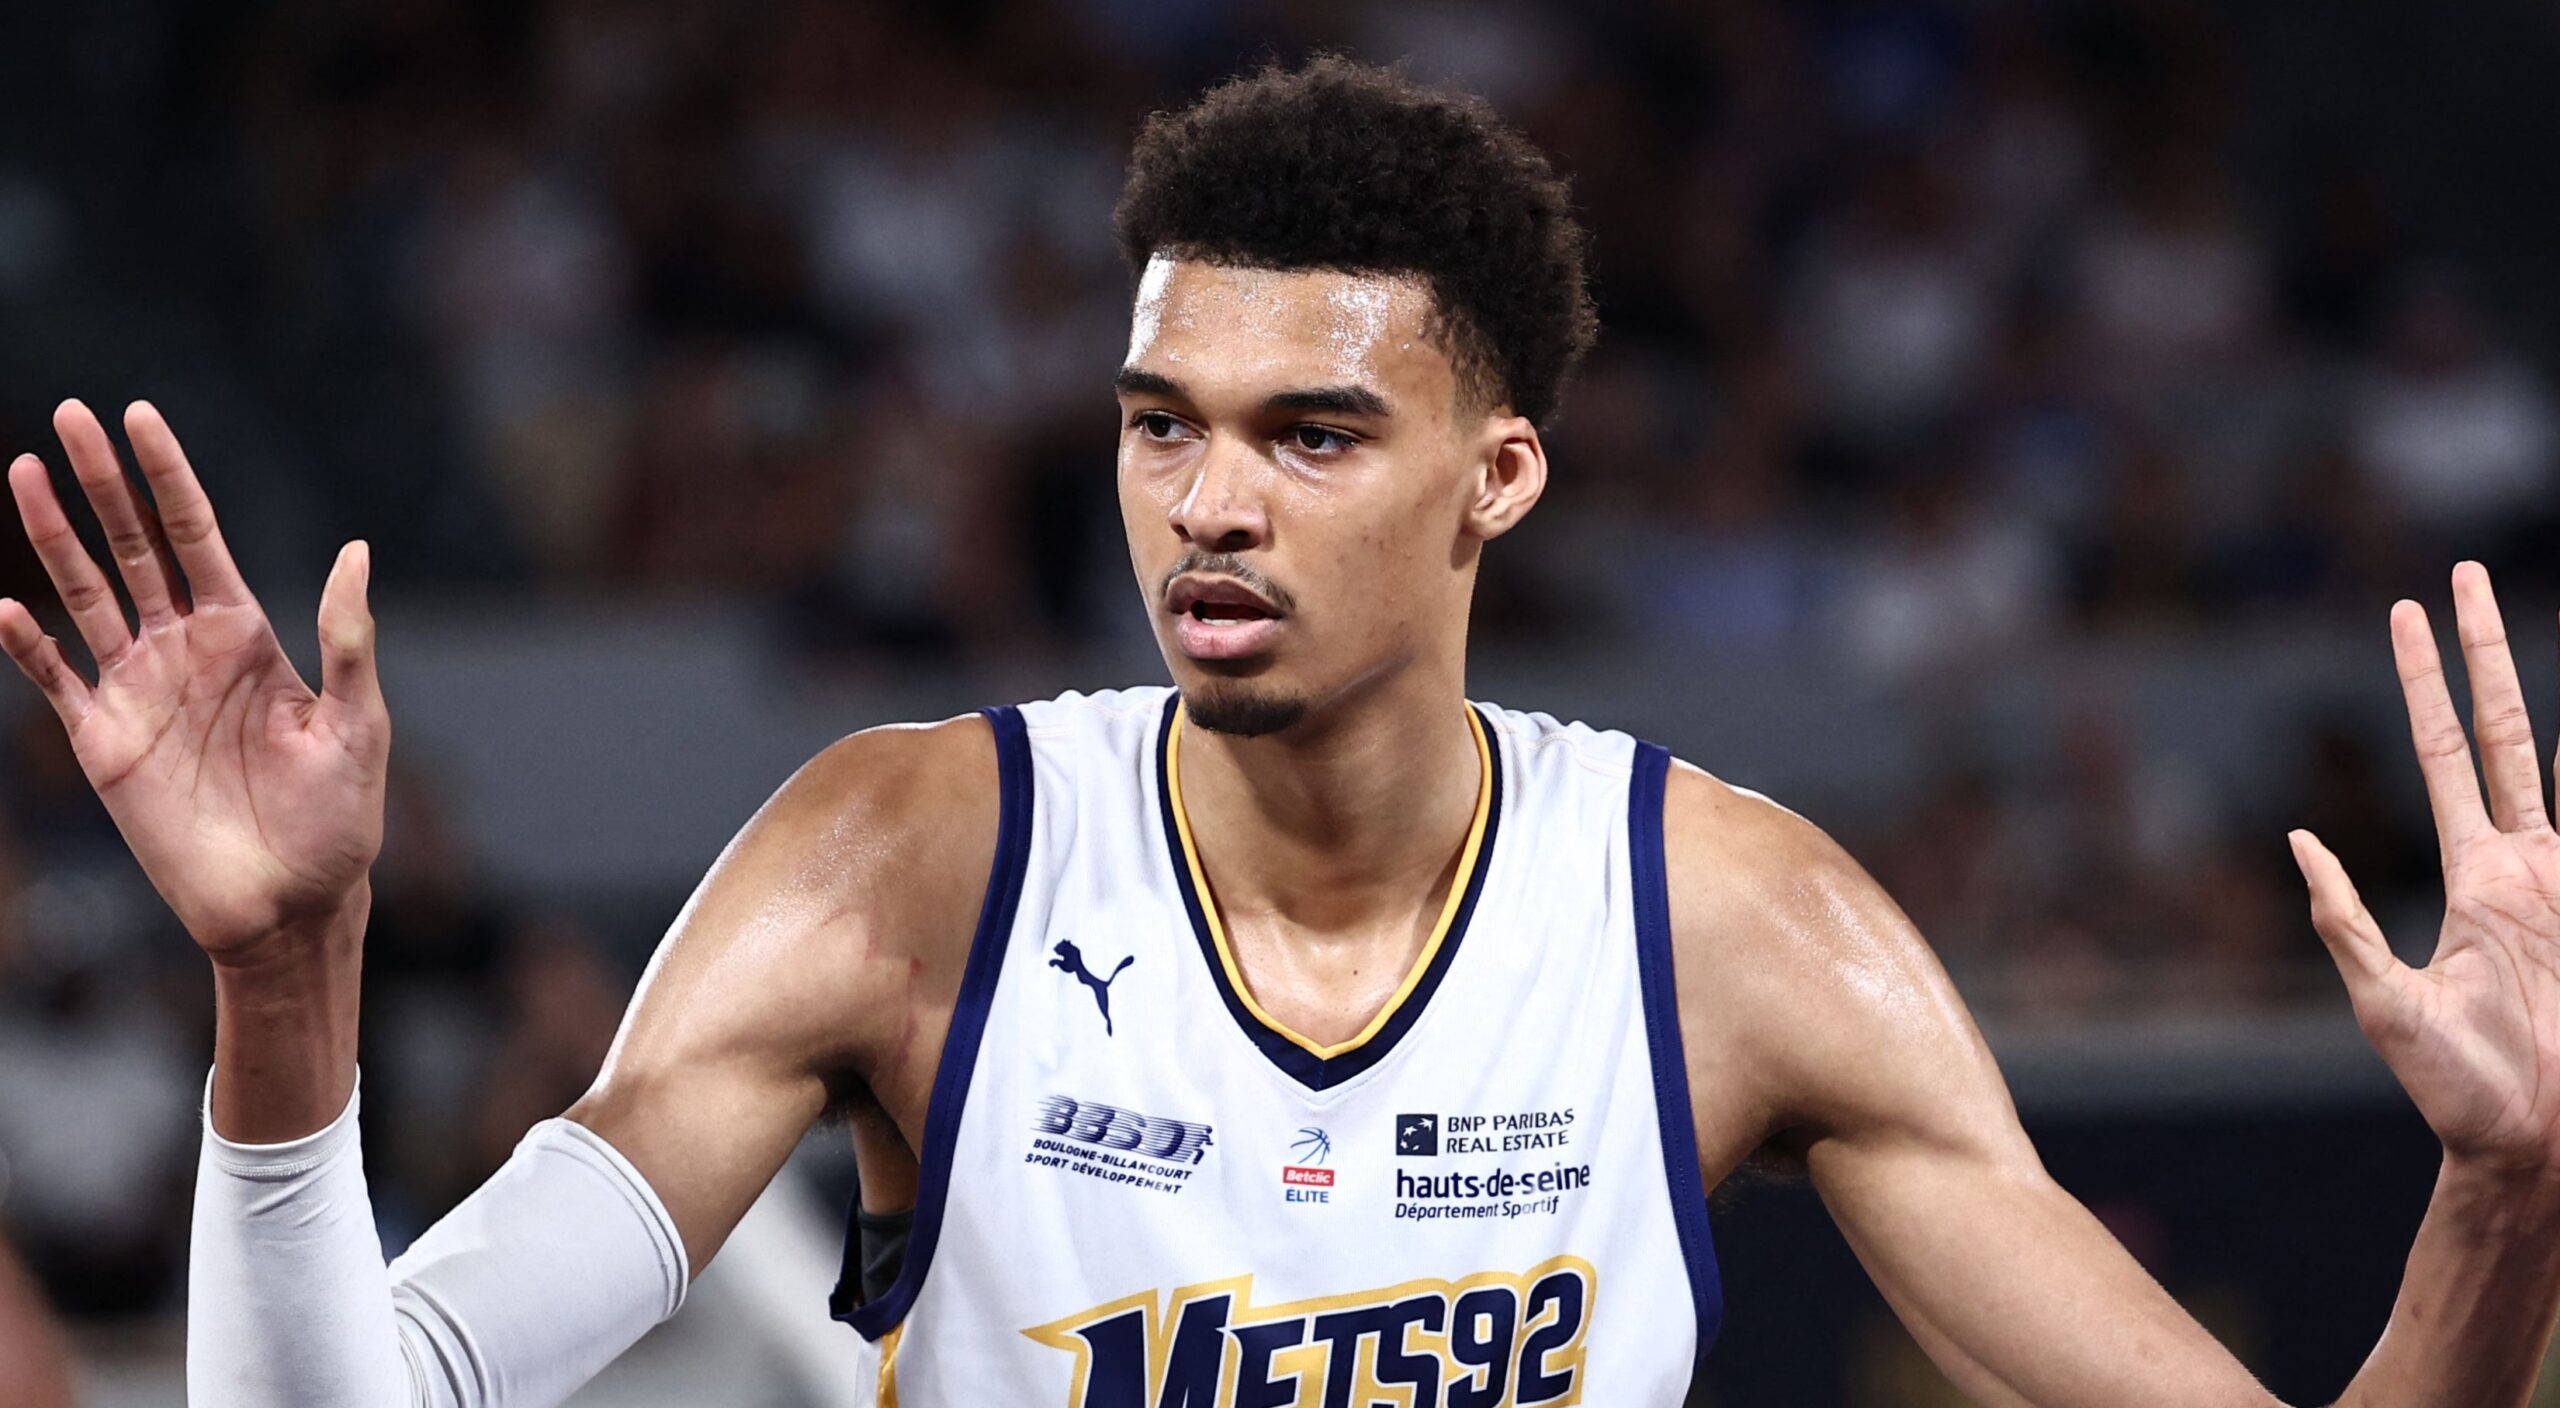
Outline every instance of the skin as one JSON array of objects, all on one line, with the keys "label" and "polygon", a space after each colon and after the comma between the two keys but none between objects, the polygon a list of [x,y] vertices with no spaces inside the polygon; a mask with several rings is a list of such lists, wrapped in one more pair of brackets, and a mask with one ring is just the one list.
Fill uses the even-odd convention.
[{"label": "skin", "polygon": [[[1477,772],[1462,706],[1466,610],[1482,545],[1519,522],[1545,487],[1545,453],[1527,420],[1469,400],[1431,327],[1429,293],[1411,279],[1156,261],[1141,284],[1120,384],[1119,489],[1135,575],[1174,679],[1192,698],[1287,704],[1297,720],[1275,733],[1186,733],[1184,795],[1247,984],[1277,1020],[1322,1041],[1356,1033],[1414,961],[1463,843]],[[2102,1408],[2275,1403],[2041,1167],[1972,1021],[1925,942],[1871,879],[1811,824],[1681,765],[1665,797],[1675,972],[1703,1168],[1711,1183],[1769,1144],[1799,1155],[1856,1252],[1924,1347],[1978,1403]],[[388,721],[375,678],[362,544],[342,552],[321,604],[322,690],[299,681],[223,549],[210,507],[158,413],[137,405],[126,426],[161,509],[156,537],[87,409],[68,402],[55,422],[139,611],[131,632],[31,456],[9,473],[29,533],[100,667],[94,686],[73,671],[19,603],[0,603],[0,642],[58,710],[83,766],[151,877],[215,965],[218,1010],[215,1128],[245,1141],[289,1140],[328,1123],[351,1091],[366,870],[378,845]],[[870,1206],[901,1206],[997,831],[993,739],[971,718],[853,734],[811,760],[745,825],[674,921],[594,1088],[569,1113],[623,1150],[658,1190],[700,1268],[810,1125],[832,1105],[853,1111]],[[2525,1402],[2560,1289],[2560,850],[2487,574],[2467,563],[2453,579],[2488,787],[2484,802],[2421,609],[2394,608],[2392,637],[2444,850],[2448,918],[2428,967],[2400,965],[2325,848],[2295,834],[2315,914],[2363,1026],[2445,1144],[2444,1165],[2389,1328],[2342,1403],[2453,1408]],[[1193,660],[1165,590],[1212,554],[1288,601],[1283,622],[1242,658]],[[191,607],[167,587],[175,564],[194,588]]]},{"label": "skin", "polygon": [[5,1244],[0,1242],[0,1400],[27,1408],[70,1408],[75,1401],[75,1376],[72,1354],[39,1289]]}]

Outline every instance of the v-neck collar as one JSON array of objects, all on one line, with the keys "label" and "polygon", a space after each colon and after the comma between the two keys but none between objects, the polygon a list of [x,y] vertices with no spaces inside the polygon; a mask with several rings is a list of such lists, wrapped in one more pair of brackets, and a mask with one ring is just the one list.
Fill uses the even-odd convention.
[{"label": "v-neck collar", "polygon": [[1431,935],[1397,990],[1361,1032],[1341,1043],[1323,1044],[1294,1031],[1265,1011],[1246,989],[1197,854],[1180,791],[1181,700],[1178,693],[1168,700],[1159,729],[1157,767],[1159,802],[1176,883],[1211,976],[1237,1026],[1282,1071],[1310,1089],[1326,1089],[1350,1079],[1381,1061],[1411,1028],[1445,976],[1463,940],[1490,866],[1501,811],[1502,783],[1499,751],[1481,714],[1469,705],[1468,720],[1477,746],[1481,779],[1473,818],[1459,864]]}]

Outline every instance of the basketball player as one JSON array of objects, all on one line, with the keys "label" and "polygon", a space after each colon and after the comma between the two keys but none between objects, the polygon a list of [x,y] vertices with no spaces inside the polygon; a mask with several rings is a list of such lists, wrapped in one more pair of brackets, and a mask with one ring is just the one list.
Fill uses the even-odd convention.
[{"label": "basketball player", "polygon": [[[1578,232],[1546,161],[1474,104],[1332,60],[1240,80],[1145,128],[1117,217],[1137,278],[1120,399],[1117,481],[1137,583],[1175,685],[1064,698],[842,739],[805,766],[750,820],[676,918],[594,1088],[384,1273],[357,1158],[356,990],[389,741],[360,542],[340,552],[320,606],[321,692],[302,685],[228,556],[207,499],[160,414],[137,403],[125,424],[158,508],[146,508],[89,411],[68,402],[55,423],[134,602],[132,630],[30,457],[9,474],[27,528],[99,668],[84,680],[17,603],[0,607],[0,642],[43,691],[146,872],[214,963],[220,1016],[196,1209],[189,1375],[200,1405],[552,1405],[667,1314],[807,1129],[833,1109],[853,1117],[868,1208],[915,1213],[897,1272],[841,1308],[873,1347],[878,1397],[906,1408],[1678,1404],[1722,1308],[1703,1194],[1756,1149],[1798,1155],[1885,1296],[1948,1375],[1983,1404],[2127,1408],[2273,1401],[2038,1164],[1984,1045],[1922,938],[1845,854],[1801,818],[1624,736],[1465,700],[1468,599],[1481,554],[1536,506],[1549,480],[1539,431],[1592,331]],[[2518,685],[2484,573],[2453,576],[2487,787],[2478,785],[2421,608],[2395,607],[2391,635],[2442,844],[2449,910],[2431,965],[2403,967],[2325,848],[2296,833],[2316,919],[2366,1030],[2443,1141],[2443,1167],[2389,1328],[2343,1401],[2403,1408],[2522,1404],[2560,1293],[2560,862]]]}]

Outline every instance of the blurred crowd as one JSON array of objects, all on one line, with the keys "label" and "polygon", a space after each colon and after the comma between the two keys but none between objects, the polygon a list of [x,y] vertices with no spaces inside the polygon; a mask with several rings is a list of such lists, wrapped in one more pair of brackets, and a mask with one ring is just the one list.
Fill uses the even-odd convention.
[{"label": "blurred crowd", "polygon": [[[2172,0],[1338,4],[1322,0],[988,0],[984,3],[281,1],[157,21],[168,151],[132,155],[207,217],[169,257],[305,451],[317,562],[344,535],[375,540],[386,596],[465,585],[635,604],[714,593],[762,602],[811,669],[1059,658],[1137,630],[1111,482],[1111,396],[1129,292],[1108,217],[1135,122],[1255,57],[1336,48],[1480,91],[1556,155],[1594,231],[1603,337],[1550,436],[1555,492],[1488,560],[1479,637],[1522,645],[1629,641],[1716,658],[1812,657],[1908,706],[1960,714],[1971,685],[2062,641],[2209,639],[2371,609],[2474,554],[2523,593],[2549,589],[2560,410],[2490,290],[2429,240],[2349,142],[2270,169],[2243,159],[2254,120],[2241,45],[2208,8]],[[2284,823],[2318,828],[2384,909],[2422,906],[2434,882],[2424,819],[2386,779],[2399,745],[2353,718],[2309,730],[2276,795],[2235,799],[2151,745],[2111,701],[2091,699],[2059,722],[2050,755],[2025,771],[1953,750],[1907,804],[1825,814],[1988,1003],[2027,1015],[2280,1003],[2324,980],[2278,843]],[[209,1006],[201,977],[40,713],[15,727],[0,793],[0,1126],[11,1225],[56,1296],[74,1309],[140,1310],[174,1293]],[[378,1197],[395,1246],[584,1086],[631,975],[577,917],[495,899],[423,774],[401,779],[370,944],[367,1090],[402,1116],[372,1124]],[[0,198],[0,275],[30,224]],[[0,589],[48,600],[16,556]]]},{"label": "blurred crowd", "polygon": [[1333,45],[1467,84],[1530,129],[1570,172],[1596,238],[1606,336],[1553,438],[1562,478],[1546,524],[1505,551],[1497,628],[1668,632],[1703,649],[1811,643],[1893,677],[1961,669],[2067,630],[2187,629],[2344,597],[2455,547],[2503,558],[2548,519],[2556,432],[2548,386],[2513,355],[2460,271],[2416,248],[2351,150],[2274,183],[2235,170],[2242,90],[2226,40],[2202,10],[2167,4],[1337,5],[1044,0],[952,6],[579,0],[483,7],[419,0],[387,6],[279,5],[246,48],[243,149],[259,318],[292,317],[413,359],[454,444],[469,543],[426,541],[418,573],[488,571],[573,589],[752,591],[802,613],[813,650],[1012,651],[1112,630],[1125,618],[1102,378],[1124,340],[1127,286],[1107,218],[1134,121],[1253,56]]},{"label": "blurred crowd", "polygon": [[[23,713],[4,741],[10,790],[0,801],[0,1212],[19,1252],[66,1314],[124,1316],[166,1306],[179,1287],[197,1141],[195,1114],[212,1037],[212,991],[204,963],[136,866],[65,749],[49,712]],[[568,908],[513,906],[491,888],[432,782],[395,762],[367,945],[362,1061],[367,1104],[400,1113],[365,1124],[376,1214],[387,1245],[396,1250],[499,1166],[528,1126],[562,1111],[591,1081],[614,1031],[633,976],[622,953]]]}]

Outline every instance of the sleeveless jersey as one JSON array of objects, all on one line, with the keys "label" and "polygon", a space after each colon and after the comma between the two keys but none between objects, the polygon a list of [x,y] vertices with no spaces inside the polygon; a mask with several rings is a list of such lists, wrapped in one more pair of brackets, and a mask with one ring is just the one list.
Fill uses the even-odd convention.
[{"label": "sleeveless jersey", "polygon": [[1675,1408],[1722,1314],[1672,991],[1661,819],[1668,754],[1623,735],[1489,706],[1470,706],[1482,768],[1477,817],[1435,930],[1398,992],[1360,1035],[1326,1046],[1267,1017],[1239,978],[1180,801],[1181,716],[1176,692],[1155,687],[993,709],[1002,803],[996,859],[928,1107],[917,1210],[901,1273],[883,1297],[836,1309],[869,1340],[866,1367],[883,1408]]}]

